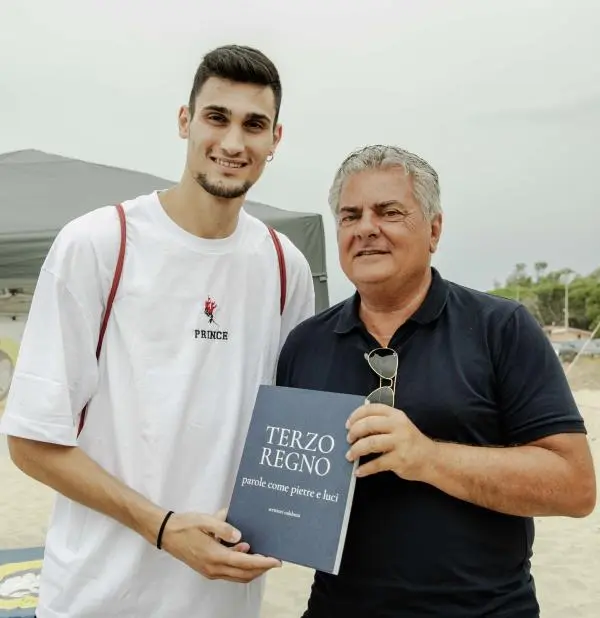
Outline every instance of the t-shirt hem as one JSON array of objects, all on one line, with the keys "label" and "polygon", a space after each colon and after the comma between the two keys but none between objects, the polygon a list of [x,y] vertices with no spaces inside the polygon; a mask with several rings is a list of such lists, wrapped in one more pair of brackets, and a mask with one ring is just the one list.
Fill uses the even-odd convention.
[{"label": "t-shirt hem", "polygon": [[583,421],[567,421],[533,429],[520,433],[516,438],[511,441],[511,445],[525,445],[532,442],[558,434],[570,434],[574,433],[587,435],[587,430]]},{"label": "t-shirt hem", "polygon": [[0,433],[8,436],[64,446],[73,447],[78,445],[76,438],[74,436],[74,427],[58,427],[54,425],[8,415],[5,414],[0,423]]}]

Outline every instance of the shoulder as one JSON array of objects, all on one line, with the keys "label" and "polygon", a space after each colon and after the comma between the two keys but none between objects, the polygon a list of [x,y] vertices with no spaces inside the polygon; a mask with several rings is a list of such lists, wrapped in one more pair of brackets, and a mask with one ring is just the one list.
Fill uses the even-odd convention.
[{"label": "shoulder", "polygon": [[[518,374],[518,380],[534,385],[541,379],[553,383],[553,387],[567,389],[563,371],[555,351],[542,326],[530,309],[520,302],[491,294],[470,289],[450,283],[449,302],[454,304],[455,320],[462,319],[460,332],[464,335],[467,329],[476,328],[480,336],[479,340],[486,348],[500,384],[515,383],[514,375]],[[463,310],[462,318],[456,318]]]},{"label": "shoulder", "polygon": [[296,326],[290,333],[286,342],[285,346],[289,352],[296,352],[302,349],[314,350],[316,343],[327,345],[328,337],[332,337],[340,323],[341,318],[343,313],[349,310],[348,305],[353,303],[353,298],[351,297],[332,306],[308,318]]},{"label": "shoulder", "polygon": [[104,206],[96,209],[68,222],[58,233],[52,247],[50,257],[58,258],[64,255],[79,251],[89,251],[94,247],[114,244],[118,238],[116,234],[119,228],[119,224],[116,209],[112,206]]},{"label": "shoulder", "polygon": [[288,236],[278,231],[276,233],[281,243],[287,265],[292,269],[299,271],[309,268],[308,261],[306,257],[294,243],[290,240]]},{"label": "shoulder", "polygon": [[343,301],[315,315],[308,317],[293,328],[288,335],[282,347],[277,366],[277,384],[291,386],[300,383],[306,383],[302,380],[298,382],[299,376],[318,369],[315,365],[315,359],[325,356],[331,351],[342,315],[349,301]]},{"label": "shoulder", "polygon": [[479,313],[483,312],[486,315],[504,316],[509,317],[523,305],[517,301],[499,296],[486,292],[470,288],[451,281],[446,281],[448,288],[448,299],[451,306],[469,311],[473,311]]},{"label": "shoulder", "polygon": [[541,325],[530,310],[523,304],[515,300],[502,297],[490,293],[472,289],[452,282],[447,282],[448,286],[447,315],[449,324],[453,326],[459,325],[457,332],[473,332],[496,360],[511,356],[513,350],[523,350],[522,343],[527,340],[530,351],[537,349],[547,352],[551,345],[545,334]]},{"label": "shoulder", "polygon": [[[277,238],[281,244],[288,274],[292,275],[310,270],[309,264],[306,257],[303,253],[286,234],[278,230],[274,230]],[[242,211],[256,247],[260,250],[271,253],[274,249],[274,241],[270,233],[268,225],[261,220],[245,211]]]},{"label": "shoulder", "polygon": [[[88,268],[91,262],[109,266],[115,261],[120,243],[120,226],[118,214],[115,205],[103,205],[68,222],[62,227],[54,240],[45,260],[44,269],[59,277],[65,274],[74,267]],[[126,214],[127,225],[138,216],[140,211],[149,196],[142,196],[122,203]]]},{"label": "shoulder", "polygon": [[446,281],[448,289],[447,308],[450,316],[456,320],[463,321],[471,326],[477,325],[487,330],[497,331],[501,332],[509,324],[522,312],[530,313],[523,304],[515,300],[495,295],[491,293],[473,289],[450,281]]},{"label": "shoulder", "polygon": [[[67,290],[69,295],[91,316],[95,316],[103,303],[114,276],[119,253],[121,234],[118,214],[115,205],[104,205],[70,221],[59,231],[46,256],[40,274],[40,279],[49,277],[56,289]],[[131,237],[129,229],[136,226],[148,210],[143,207],[147,202],[147,196],[123,202],[126,217],[128,244]]]}]

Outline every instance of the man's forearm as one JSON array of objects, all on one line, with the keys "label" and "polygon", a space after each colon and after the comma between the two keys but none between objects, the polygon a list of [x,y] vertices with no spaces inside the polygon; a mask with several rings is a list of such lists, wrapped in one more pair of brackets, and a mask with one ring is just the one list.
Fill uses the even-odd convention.
[{"label": "man's forearm", "polygon": [[558,515],[567,516],[582,516],[588,513],[578,508],[577,481],[574,477],[572,468],[561,455],[537,446],[526,446],[502,448],[479,447],[437,442],[433,446],[431,456],[423,472],[423,480],[452,496],[492,510],[512,515],[529,517]]},{"label": "man's forearm", "polygon": [[9,438],[9,445],[13,461],[26,474],[55,490],[70,499],[110,517],[141,535],[153,545],[166,510],[160,508],[107,472],[89,457],[79,448],[54,445],[13,438]]}]

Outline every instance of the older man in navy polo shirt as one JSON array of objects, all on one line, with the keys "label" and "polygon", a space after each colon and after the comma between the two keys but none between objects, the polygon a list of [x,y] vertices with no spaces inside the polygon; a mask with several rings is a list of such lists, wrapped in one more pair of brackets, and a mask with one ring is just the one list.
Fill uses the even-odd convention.
[{"label": "older man in navy polo shirt", "polygon": [[366,395],[371,403],[356,410],[348,420],[349,460],[360,459],[356,489],[339,576],[316,572],[305,618],[537,617],[540,611],[530,570],[535,516],[584,517],[593,510],[596,498],[595,475],[584,425],[554,351],[530,313],[518,303],[462,287],[443,279],[430,263],[443,230],[438,176],[426,161],[395,146],[370,146],[350,155],[339,168],[330,191],[330,203],[336,217],[340,264],[358,292],[351,298],[301,324],[290,335],[282,351],[278,372],[279,385]]}]

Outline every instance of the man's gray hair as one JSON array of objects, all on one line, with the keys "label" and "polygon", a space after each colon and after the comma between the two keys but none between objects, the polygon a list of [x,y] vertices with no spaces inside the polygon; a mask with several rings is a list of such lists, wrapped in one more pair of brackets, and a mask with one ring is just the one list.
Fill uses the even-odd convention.
[{"label": "man's gray hair", "polygon": [[336,219],[338,213],[340,196],[345,181],[351,175],[368,169],[385,169],[397,167],[401,167],[407,175],[411,176],[413,183],[414,196],[421,207],[426,218],[430,220],[436,215],[442,212],[438,174],[425,160],[414,154],[395,146],[383,145],[369,145],[353,152],[344,160],[337,171],[329,193],[329,205]]}]

